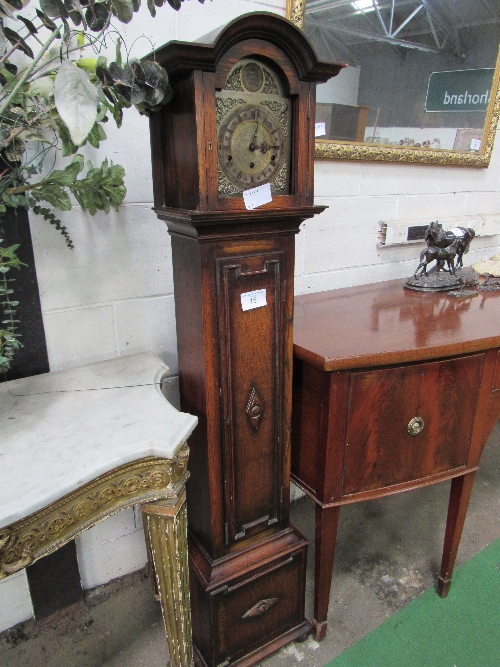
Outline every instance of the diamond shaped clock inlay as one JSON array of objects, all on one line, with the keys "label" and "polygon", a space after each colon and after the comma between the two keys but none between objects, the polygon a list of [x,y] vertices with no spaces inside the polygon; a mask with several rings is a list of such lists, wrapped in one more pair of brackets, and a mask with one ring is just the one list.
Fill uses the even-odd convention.
[{"label": "diamond shaped clock inlay", "polygon": [[246,414],[254,431],[257,431],[261,420],[263,415],[263,411],[262,402],[255,387],[253,387],[250,393],[247,403],[246,410]]}]

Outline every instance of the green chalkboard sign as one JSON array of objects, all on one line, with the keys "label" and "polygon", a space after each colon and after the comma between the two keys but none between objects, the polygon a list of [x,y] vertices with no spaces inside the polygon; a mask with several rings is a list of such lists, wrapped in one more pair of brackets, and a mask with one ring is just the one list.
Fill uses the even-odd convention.
[{"label": "green chalkboard sign", "polygon": [[444,112],[486,111],[489,102],[494,71],[493,67],[478,69],[436,72],[430,74],[425,107],[426,112]]}]

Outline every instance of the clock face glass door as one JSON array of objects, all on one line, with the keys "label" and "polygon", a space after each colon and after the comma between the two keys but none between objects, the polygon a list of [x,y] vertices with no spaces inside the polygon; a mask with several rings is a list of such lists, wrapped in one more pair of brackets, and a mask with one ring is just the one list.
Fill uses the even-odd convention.
[{"label": "clock face glass door", "polygon": [[270,182],[273,195],[290,194],[291,101],[284,94],[280,78],[266,65],[254,59],[243,59],[236,64],[228,75],[224,89],[218,92],[216,98],[216,115],[218,146],[218,193],[220,197],[241,196],[242,191]]}]

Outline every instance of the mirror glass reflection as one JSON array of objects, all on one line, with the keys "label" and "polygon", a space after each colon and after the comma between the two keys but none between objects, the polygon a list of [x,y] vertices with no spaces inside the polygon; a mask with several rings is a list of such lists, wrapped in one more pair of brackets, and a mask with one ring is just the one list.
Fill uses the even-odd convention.
[{"label": "mirror glass reflection", "polygon": [[500,3],[496,0],[307,0],[304,29],[321,59],[345,62],[349,65],[336,77],[317,89],[316,139],[392,147],[403,146],[420,150],[441,150],[477,153],[481,152],[487,109],[492,93],[492,86],[500,39]]}]

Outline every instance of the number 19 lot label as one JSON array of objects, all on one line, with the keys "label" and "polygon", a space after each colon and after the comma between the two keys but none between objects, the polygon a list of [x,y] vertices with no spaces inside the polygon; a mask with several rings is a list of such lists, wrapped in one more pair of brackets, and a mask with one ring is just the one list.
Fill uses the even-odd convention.
[{"label": "number 19 lot label", "polygon": [[262,289],[241,294],[241,298],[242,310],[245,311],[265,306],[267,305],[266,296],[266,289]]}]

